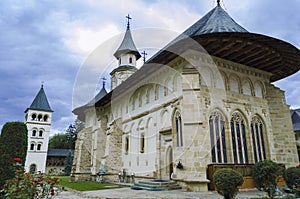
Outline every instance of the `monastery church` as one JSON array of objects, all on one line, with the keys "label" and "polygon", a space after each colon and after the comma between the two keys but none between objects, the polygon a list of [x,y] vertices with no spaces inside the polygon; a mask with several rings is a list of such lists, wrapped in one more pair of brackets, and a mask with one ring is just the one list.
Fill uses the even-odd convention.
[{"label": "monastery church", "polygon": [[289,107],[286,103],[284,92],[271,83],[298,72],[300,65],[300,51],[292,45],[284,41],[264,35],[249,32],[233,20],[219,4],[152,57],[138,70],[135,63],[141,56],[135,45],[131,32],[129,20],[123,40],[114,54],[119,64],[111,73],[111,91],[107,92],[104,87],[90,102],[73,110],[78,119],[85,122],[85,128],[79,132],[75,150],[72,175],[76,181],[96,179],[100,168],[105,171],[104,180],[117,183],[120,174],[129,176],[134,175],[136,180],[147,179],[174,180],[189,191],[207,191],[210,180],[210,168],[232,166],[247,168],[261,160],[269,159],[289,167],[299,163]]}]

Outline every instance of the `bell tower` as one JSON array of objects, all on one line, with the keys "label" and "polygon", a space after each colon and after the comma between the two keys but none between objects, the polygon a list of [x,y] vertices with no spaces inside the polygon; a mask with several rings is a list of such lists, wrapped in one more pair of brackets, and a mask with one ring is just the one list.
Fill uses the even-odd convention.
[{"label": "bell tower", "polygon": [[30,107],[25,110],[25,123],[27,127],[28,131],[28,146],[26,159],[25,164],[25,170],[32,173],[39,172],[46,173],[46,163],[48,147],[49,138],[51,122],[53,110],[51,108],[47,99],[44,89],[42,85],[38,93],[34,99]]},{"label": "bell tower", "polygon": [[128,15],[126,16],[127,20],[127,27],[122,43],[114,54],[114,55],[118,60],[118,68],[115,69],[110,73],[111,77],[111,90],[112,90],[122,83],[124,81],[130,76],[138,70],[136,67],[136,62],[141,56],[136,47],[133,41],[130,29],[130,21],[132,18]]}]

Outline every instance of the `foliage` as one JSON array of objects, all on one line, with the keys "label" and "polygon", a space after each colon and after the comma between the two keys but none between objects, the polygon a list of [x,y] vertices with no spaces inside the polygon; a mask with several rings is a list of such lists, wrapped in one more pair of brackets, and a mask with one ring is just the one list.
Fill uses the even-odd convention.
[{"label": "foliage", "polygon": [[77,137],[78,132],[84,128],[84,123],[83,123],[78,120],[77,120],[72,124],[70,124],[66,131],[66,133],[62,134],[57,134],[50,138],[49,143],[49,148],[64,149],[75,149],[75,144]]},{"label": "foliage", "polygon": [[65,166],[64,170],[65,174],[69,176],[71,173],[73,163],[73,159],[74,155],[72,151],[70,149],[68,153],[68,154],[64,162],[64,166]]},{"label": "foliage", "polygon": [[225,169],[220,169],[215,172],[213,176],[213,180],[217,188],[218,193],[223,196],[224,196],[225,199],[234,199],[238,192],[238,188],[237,187],[242,185],[244,180],[242,175],[236,171],[232,170],[233,169],[223,168]]},{"label": "foliage", "polygon": [[84,123],[78,120],[74,120],[76,121],[74,123],[69,125],[68,129],[66,131],[67,138],[70,144],[70,149],[75,149],[75,141],[76,143],[78,133],[84,128]]},{"label": "foliage", "polygon": [[50,148],[61,149],[68,149],[70,148],[70,144],[67,139],[67,135],[65,134],[56,134],[50,138],[48,147]]},{"label": "foliage", "polygon": [[261,191],[267,192],[270,198],[274,198],[277,185],[276,180],[277,177],[282,174],[282,167],[280,166],[276,163],[270,160],[265,160],[259,162],[254,165],[253,179],[255,183],[257,188]]},{"label": "foliage", "polygon": [[96,190],[109,189],[122,188],[125,186],[110,184],[102,183],[98,183],[94,181],[86,181],[70,182],[70,177],[68,176],[59,176],[60,181],[59,184],[61,186],[66,187],[79,191],[89,191]]},{"label": "foliage", "polygon": [[7,122],[3,127],[1,132],[0,139],[0,186],[4,184],[6,180],[11,179],[15,176],[15,171],[13,166],[14,164],[14,160],[12,160],[16,157],[22,159],[20,160],[24,160],[26,159],[27,149],[27,129],[26,125],[22,122]]},{"label": "foliage", "polygon": [[297,196],[299,196],[300,188],[300,167],[296,166],[298,167],[292,167],[285,170],[283,176],[286,183],[289,188],[293,190],[293,192],[297,194]]},{"label": "foliage", "polygon": [[32,199],[41,199],[45,198],[49,199],[58,194],[60,188],[58,187],[59,179],[48,175],[40,174],[42,173],[35,174],[25,173],[22,165],[19,160],[15,158],[16,163],[15,164],[15,169],[16,171],[15,178],[6,181],[6,183],[1,191],[2,198],[9,199],[18,199],[16,198],[25,199],[29,198]]}]

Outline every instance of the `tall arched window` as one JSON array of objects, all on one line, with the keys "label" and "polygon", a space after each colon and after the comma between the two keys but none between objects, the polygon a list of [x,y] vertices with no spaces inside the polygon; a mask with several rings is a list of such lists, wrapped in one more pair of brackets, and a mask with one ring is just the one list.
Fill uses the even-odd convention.
[{"label": "tall arched window", "polygon": [[211,142],[211,148],[212,162],[215,163],[227,163],[226,145],[225,134],[225,130],[224,126],[225,122],[223,115],[218,111],[214,111],[211,115],[209,119],[210,134]]},{"label": "tall arched window", "polygon": [[33,143],[31,143],[30,148],[30,150],[34,150],[34,148],[35,144]]},{"label": "tall arched window", "polygon": [[132,57],[129,58],[129,62],[131,65],[132,61]]},{"label": "tall arched window", "polygon": [[179,112],[176,112],[175,117],[176,134],[177,141],[177,145],[178,147],[182,147],[183,145],[183,140],[182,125],[182,121],[181,116]]},{"label": "tall arched window", "polygon": [[41,148],[42,144],[40,142],[37,146],[37,150],[41,150]]},{"label": "tall arched window", "polygon": [[142,133],[140,135],[140,153],[144,153],[145,151],[145,135],[146,134]]},{"label": "tall arched window", "polygon": [[231,124],[231,129],[232,145],[232,149],[233,153],[234,163],[248,163],[248,155],[247,146],[246,135],[245,122],[242,116],[239,112],[234,112],[236,113],[233,113],[230,124]]},{"label": "tall arched window", "polygon": [[254,161],[255,163],[266,159],[265,142],[264,133],[264,129],[263,124],[261,120],[258,116],[254,116],[251,121],[251,129],[252,143],[253,147]]},{"label": "tall arched window", "polygon": [[33,137],[36,136],[36,132],[38,131],[34,130],[33,129],[32,134]]},{"label": "tall arched window", "polygon": [[125,149],[125,153],[127,156],[129,149],[129,136],[126,136],[125,139],[125,144],[124,142]]},{"label": "tall arched window", "polygon": [[42,137],[43,135],[43,131],[41,129],[39,132],[39,137]]}]

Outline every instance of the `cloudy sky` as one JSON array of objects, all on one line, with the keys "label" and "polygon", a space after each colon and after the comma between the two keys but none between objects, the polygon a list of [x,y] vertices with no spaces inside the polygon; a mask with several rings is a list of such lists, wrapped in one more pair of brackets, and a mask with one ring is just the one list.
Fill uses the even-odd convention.
[{"label": "cloudy sky", "polygon": [[[182,32],[217,5],[215,0],[81,0],[70,0],[66,1],[52,0],[6,0],[0,2],[0,129],[5,122],[12,121],[24,121],[24,110],[29,107],[43,82],[46,94],[53,110],[52,134],[62,132],[75,120],[71,112],[74,106],[78,106],[95,93],[101,84],[100,78],[104,77],[109,78],[108,73],[113,70],[117,63],[112,55],[120,43],[126,26],[125,16],[129,13],[133,19],[131,27],[136,45],[140,51],[145,50],[151,54],[160,48],[177,35]],[[299,13],[300,5],[300,0],[277,1],[271,0],[222,0],[221,5],[238,23],[251,32],[264,34],[284,40],[300,48],[300,17]],[[286,92],[287,102],[293,108],[300,108],[300,74],[299,72],[285,79],[274,83]],[[83,75],[95,83],[90,94],[83,94],[81,101],[73,98],[73,91],[79,85],[85,85]],[[96,66],[91,74],[84,73],[90,64]],[[99,52],[103,54],[99,57]]]}]

